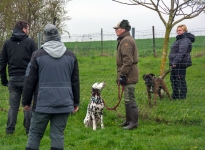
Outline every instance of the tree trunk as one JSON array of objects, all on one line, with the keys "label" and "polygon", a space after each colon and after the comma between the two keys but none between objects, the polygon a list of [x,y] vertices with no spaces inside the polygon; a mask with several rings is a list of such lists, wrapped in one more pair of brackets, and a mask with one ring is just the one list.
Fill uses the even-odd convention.
[{"label": "tree trunk", "polygon": [[169,38],[171,30],[171,27],[167,26],[169,27],[166,27],[165,37],[164,38],[163,49],[161,62],[160,69],[160,76],[165,70],[166,61],[168,50]]}]

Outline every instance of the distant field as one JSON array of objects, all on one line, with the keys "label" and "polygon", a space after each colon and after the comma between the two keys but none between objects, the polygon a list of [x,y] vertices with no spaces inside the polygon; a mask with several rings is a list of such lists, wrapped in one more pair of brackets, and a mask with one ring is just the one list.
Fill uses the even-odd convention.
[{"label": "distant field", "polygon": [[[65,43],[66,47],[75,52],[78,54],[83,54],[81,55],[86,56],[95,55],[101,53],[105,53],[110,55],[114,55],[116,50],[117,41],[102,41],[104,42],[98,41],[91,41],[89,42],[69,42]],[[151,39],[137,39],[136,41],[140,56],[140,57],[151,56],[153,55],[153,40]],[[195,41],[193,44],[193,54],[198,53],[198,51],[205,51],[205,36],[197,36]],[[163,43],[163,38],[156,38],[155,41],[155,45],[157,54],[160,56],[161,54]],[[175,40],[175,38],[170,38],[169,46],[170,48],[172,44]]]}]

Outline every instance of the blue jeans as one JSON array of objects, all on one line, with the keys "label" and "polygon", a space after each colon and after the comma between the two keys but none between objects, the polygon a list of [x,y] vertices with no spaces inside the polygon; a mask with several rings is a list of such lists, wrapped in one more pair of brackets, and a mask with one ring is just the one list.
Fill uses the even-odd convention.
[{"label": "blue jeans", "polygon": [[[8,113],[8,118],[7,122],[6,133],[11,134],[15,131],[15,127],[16,125],[18,113],[21,99],[21,97],[23,89],[24,77],[10,77],[8,86],[9,92],[9,103],[10,107]],[[31,117],[31,110],[27,111],[24,110],[24,119],[23,124],[26,130],[26,133],[28,133],[30,125]]]},{"label": "blue jeans", "polygon": [[62,149],[64,148],[64,132],[68,119],[69,113],[51,114],[44,113],[40,113],[33,111],[32,115],[31,124],[28,137],[26,148],[29,149],[39,149],[40,143],[41,140],[43,136],[47,126],[50,120],[50,134],[51,144],[51,148]]}]

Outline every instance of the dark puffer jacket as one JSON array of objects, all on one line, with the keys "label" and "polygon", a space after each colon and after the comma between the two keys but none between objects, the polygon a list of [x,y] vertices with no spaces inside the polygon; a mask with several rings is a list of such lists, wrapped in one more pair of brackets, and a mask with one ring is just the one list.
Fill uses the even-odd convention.
[{"label": "dark puffer jacket", "polygon": [[192,65],[191,57],[190,54],[192,50],[192,42],[196,41],[195,40],[195,36],[193,34],[185,32],[184,34],[176,36],[176,40],[173,44],[171,48],[171,50],[169,56],[169,64],[170,66],[175,65],[178,67],[182,67],[184,68],[188,67]]}]

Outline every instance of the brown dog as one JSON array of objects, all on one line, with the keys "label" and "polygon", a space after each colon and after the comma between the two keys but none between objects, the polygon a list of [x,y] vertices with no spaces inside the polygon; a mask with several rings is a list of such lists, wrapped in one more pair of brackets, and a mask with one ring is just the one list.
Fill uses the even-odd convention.
[{"label": "brown dog", "polygon": [[148,74],[144,74],[143,77],[143,78],[145,81],[147,91],[148,95],[148,102],[150,106],[151,104],[151,93],[154,93],[154,105],[156,105],[156,99],[158,94],[161,100],[162,96],[161,93],[161,89],[163,89],[167,94],[170,100],[171,100],[171,97],[164,81],[165,76],[172,70],[169,70],[167,71],[163,74],[162,75],[161,77],[157,77],[153,74],[152,73]]}]

